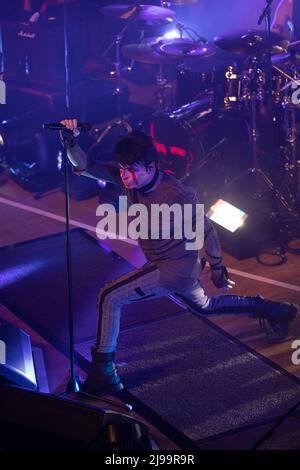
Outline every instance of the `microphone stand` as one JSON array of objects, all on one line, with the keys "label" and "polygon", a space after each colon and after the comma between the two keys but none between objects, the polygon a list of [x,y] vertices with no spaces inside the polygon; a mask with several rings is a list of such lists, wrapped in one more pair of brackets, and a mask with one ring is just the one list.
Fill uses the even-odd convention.
[{"label": "microphone stand", "polygon": [[194,42],[200,42],[207,43],[207,40],[201,36],[199,34],[196,30],[190,27],[186,26],[183,22],[177,21],[176,22],[176,28],[179,32],[180,36],[180,39],[183,39],[183,34],[186,33],[190,39]]},{"label": "microphone stand", "polygon": [[[69,345],[70,367],[70,378],[66,387],[66,393],[78,393],[94,399],[98,399],[114,406],[130,411],[132,410],[132,406],[126,403],[121,404],[113,400],[88,394],[80,391],[81,382],[80,377],[76,375],[75,364],[75,356],[74,352],[75,348],[74,343],[74,325],[72,285],[72,254],[70,238],[70,187],[68,169],[67,142],[65,138],[63,138],[63,161],[64,173],[65,195],[66,229],[66,257],[67,279],[68,320],[69,330]],[[66,0],[64,0],[64,11],[63,15],[64,27],[64,46],[65,68],[65,104],[67,115],[69,115],[70,108],[69,89],[70,84],[69,79],[68,54],[68,40],[67,17],[67,5]]]},{"label": "microphone stand", "polygon": [[70,190],[68,170],[67,143],[65,138],[63,138],[63,161],[64,175],[65,197],[66,228],[66,257],[67,279],[67,299],[69,334],[70,377],[66,388],[67,392],[79,392],[80,388],[80,380],[75,371],[74,350],[74,325],[73,318],[72,273],[72,255],[70,239],[70,200],[69,196]]}]

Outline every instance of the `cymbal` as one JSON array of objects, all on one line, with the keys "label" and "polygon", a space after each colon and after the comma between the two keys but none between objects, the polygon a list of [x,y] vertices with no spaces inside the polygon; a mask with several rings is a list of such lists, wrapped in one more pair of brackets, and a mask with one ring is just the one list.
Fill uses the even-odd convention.
[{"label": "cymbal", "polygon": [[118,5],[108,5],[100,8],[100,12],[105,15],[123,19],[133,19],[141,21],[145,21],[149,23],[162,24],[172,22],[176,15],[175,11],[170,9],[157,6],[150,5],[134,4],[126,4],[122,5],[116,4]]},{"label": "cymbal", "polygon": [[124,55],[126,57],[137,62],[148,64],[156,64],[160,65],[173,63],[175,61],[171,57],[161,54],[155,51],[153,47],[154,42],[151,44],[149,41],[148,43],[134,44],[129,44],[122,47],[122,52]]},{"label": "cymbal", "polygon": [[290,64],[288,65],[299,65],[300,63],[300,40],[299,40],[289,43],[287,50],[288,55],[289,53],[289,58],[287,62]]},{"label": "cymbal", "polygon": [[300,63],[300,55],[295,53],[296,52],[284,52],[286,53],[278,54],[274,54],[271,59],[273,65],[282,66],[299,65]]},{"label": "cymbal", "polygon": [[[236,54],[247,55],[262,54],[268,51],[268,44],[267,35],[264,31],[258,30],[243,30],[245,31],[240,31],[215,37],[214,40],[214,44],[218,47],[226,51]],[[281,53],[286,52],[286,39],[278,34],[271,32],[271,39],[272,53]]]},{"label": "cymbal", "polygon": [[288,45],[287,49],[288,51],[299,52],[300,50],[300,40],[295,41],[291,42]]},{"label": "cymbal", "polygon": [[200,58],[200,57],[204,58],[215,54],[215,48],[207,43],[201,43],[195,42],[189,39],[181,38],[177,38],[179,39],[166,40],[153,45],[152,47],[159,53],[170,57],[174,59],[182,59],[195,57]]}]

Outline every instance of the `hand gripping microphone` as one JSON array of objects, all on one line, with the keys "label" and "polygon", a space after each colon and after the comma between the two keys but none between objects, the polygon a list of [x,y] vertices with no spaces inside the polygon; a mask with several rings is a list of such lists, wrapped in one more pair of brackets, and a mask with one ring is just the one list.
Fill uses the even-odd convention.
[{"label": "hand gripping microphone", "polygon": [[[72,132],[59,122],[52,122],[50,123],[44,123],[43,125],[43,129],[48,130],[63,131],[67,131]],[[81,132],[87,132],[91,130],[92,129],[92,125],[90,123],[84,122],[78,122],[77,125],[77,129]]]}]

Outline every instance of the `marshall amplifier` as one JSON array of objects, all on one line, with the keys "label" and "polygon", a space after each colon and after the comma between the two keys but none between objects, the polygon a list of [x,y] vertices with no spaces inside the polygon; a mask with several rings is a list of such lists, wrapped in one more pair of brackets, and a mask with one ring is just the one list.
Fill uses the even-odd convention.
[{"label": "marshall amplifier", "polygon": [[[1,24],[3,42],[4,64],[6,72],[6,79],[7,83],[21,84],[24,86],[37,86],[55,89],[60,87],[64,84],[65,78],[65,66],[64,33],[62,23],[54,18],[47,18],[44,22],[38,23],[14,22],[6,22]],[[69,75],[71,83],[77,82],[79,77],[81,55],[80,48],[80,26],[78,22],[73,21],[69,26],[68,30],[68,55]]]}]

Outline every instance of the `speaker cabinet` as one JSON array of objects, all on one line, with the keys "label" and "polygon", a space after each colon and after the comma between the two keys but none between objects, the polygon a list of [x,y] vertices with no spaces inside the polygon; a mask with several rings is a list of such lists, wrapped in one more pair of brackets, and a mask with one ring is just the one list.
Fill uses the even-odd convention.
[{"label": "speaker cabinet", "polygon": [[[43,22],[34,23],[20,22],[5,22],[1,25],[3,42],[3,49],[7,83],[16,83],[25,86],[37,86],[55,89],[64,86],[65,76],[65,65],[64,34],[62,21],[60,21],[55,18],[49,18]],[[80,51],[80,29],[78,24],[72,23],[69,27],[68,45],[69,53],[68,58],[69,76],[71,84],[78,81],[80,69],[81,54]]]}]

